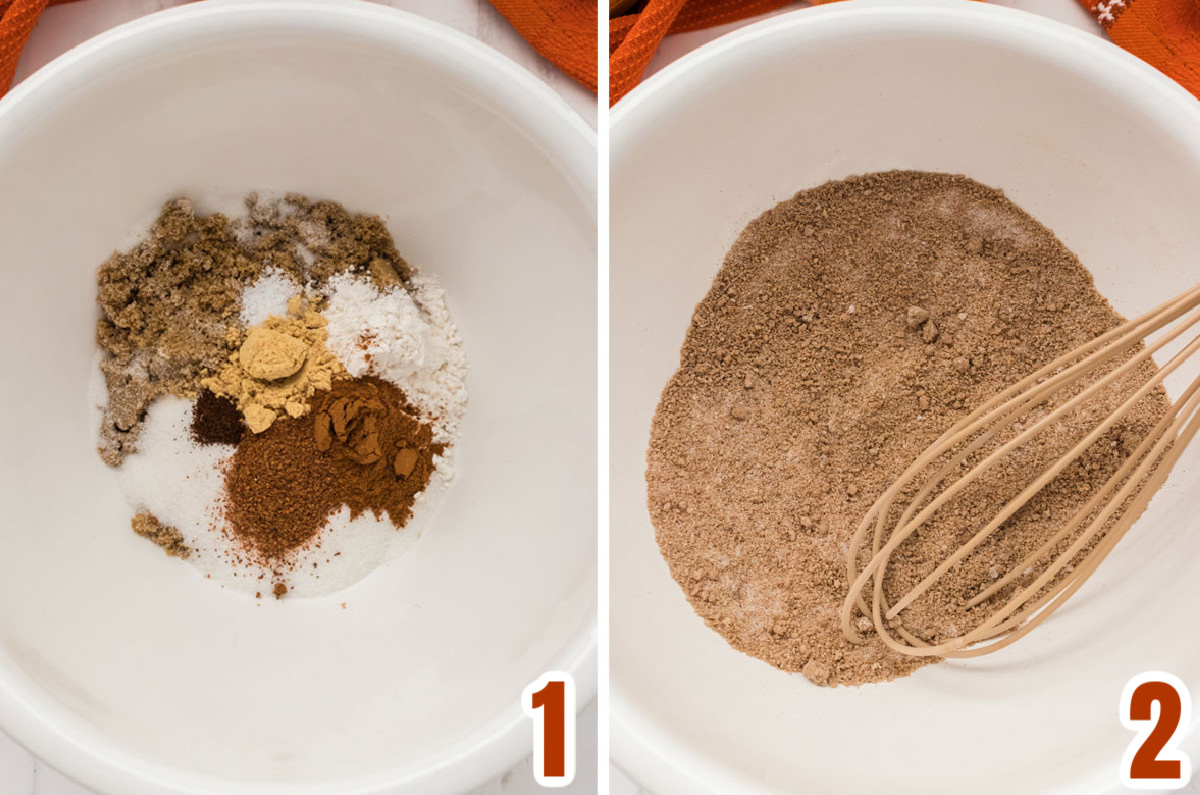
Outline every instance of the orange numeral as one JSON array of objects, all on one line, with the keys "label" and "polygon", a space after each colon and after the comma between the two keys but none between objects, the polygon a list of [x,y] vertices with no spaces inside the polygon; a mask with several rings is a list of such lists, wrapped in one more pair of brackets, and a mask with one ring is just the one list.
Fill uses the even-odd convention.
[{"label": "orange numeral", "polygon": [[535,781],[543,787],[564,787],[572,782],[575,772],[575,695],[574,682],[570,675],[562,672],[549,672],[526,687],[523,696],[523,711],[533,719],[533,756]]},{"label": "orange numeral", "polygon": [[1125,753],[1121,774],[1123,785],[1137,789],[1179,789],[1187,785],[1191,776],[1190,758],[1176,747],[1179,740],[1177,733],[1180,726],[1187,727],[1190,723],[1190,697],[1186,688],[1178,678],[1164,672],[1152,671],[1137,675],[1125,686],[1120,707],[1120,717],[1124,726],[1138,733]]}]

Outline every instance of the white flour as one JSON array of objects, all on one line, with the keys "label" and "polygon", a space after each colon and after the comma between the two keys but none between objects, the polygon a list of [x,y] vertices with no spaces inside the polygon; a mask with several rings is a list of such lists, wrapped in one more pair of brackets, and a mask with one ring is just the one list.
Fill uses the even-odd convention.
[{"label": "white flour", "polygon": [[432,424],[436,441],[453,443],[466,406],[466,359],[459,334],[447,307],[444,291],[431,279],[419,275],[412,279],[409,291],[400,285],[382,293],[367,278],[341,274],[328,281],[325,292],[329,299],[323,313],[328,322],[328,347],[353,376],[374,375],[397,385]]}]

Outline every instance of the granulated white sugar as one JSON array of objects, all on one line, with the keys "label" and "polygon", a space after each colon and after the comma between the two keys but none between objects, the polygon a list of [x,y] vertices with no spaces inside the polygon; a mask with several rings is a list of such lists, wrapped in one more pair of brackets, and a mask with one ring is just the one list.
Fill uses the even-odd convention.
[{"label": "granulated white sugar", "polygon": [[448,309],[444,292],[432,278],[415,276],[406,289],[401,284],[382,292],[364,277],[343,273],[331,278],[325,290],[329,300],[323,312],[328,322],[327,346],[353,376],[374,375],[398,385],[432,424],[437,441],[454,442],[466,403],[466,358],[458,332]]},{"label": "granulated white sugar", "polygon": [[259,325],[272,315],[286,318],[288,300],[302,292],[302,286],[285,272],[276,268],[272,268],[263,272],[257,280],[243,290],[240,317],[243,324],[247,327]]}]

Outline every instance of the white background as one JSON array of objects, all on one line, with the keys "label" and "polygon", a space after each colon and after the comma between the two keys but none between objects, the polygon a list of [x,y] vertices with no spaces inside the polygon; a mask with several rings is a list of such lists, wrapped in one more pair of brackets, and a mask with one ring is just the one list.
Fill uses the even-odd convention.
[{"label": "white background", "polygon": [[[597,122],[596,96],[561,73],[534,52],[501,15],[484,0],[382,0],[386,4],[444,23],[479,39],[530,70],[558,92],[593,128]],[[49,8],[38,22],[15,73],[18,82],[70,48],[107,29],[137,17],[183,3],[183,0],[87,0]],[[34,758],[5,735],[0,732],[0,795],[96,795]],[[597,713],[593,703],[579,717],[576,783],[558,792],[576,795],[596,793]],[[528,759],[469,795],[531,795],[545,791],[535,784]]]}]

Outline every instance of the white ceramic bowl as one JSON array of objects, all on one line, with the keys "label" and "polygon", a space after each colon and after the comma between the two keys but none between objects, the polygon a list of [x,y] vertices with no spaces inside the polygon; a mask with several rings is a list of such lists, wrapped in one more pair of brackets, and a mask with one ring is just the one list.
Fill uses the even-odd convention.
[{"label": "white ceramic bowl", "polygon": [[[294,2],[207,2],[138,20],[73,50],[25,82],[0,104],[0,372],[0,726],[50,763],[105,794],[459,793],[512,765],[529,752],[531,732],[518,704],[522,687],[549,668],[575,672],[582,705],[594,691],[595,521],[595,148],[593,132],[543,84],[485,46],[439,25],[368,3]],[[435,524],[406,556],[331,598],[262,603],[218,588],[128,531],[129,509],[94,449],[86,391],[94,347],[95,267],[171,194],[236,196],[255,188],[299,191],[385,215],[405,257],[443,280],[471,361],[471,400],[459,450],[458,476]]]},{"label": "white ceramic bowl", "polygon": [[[1118,762],[1133,736],[1118,723],[1117,706],[1124,682],[1142,670],[1163,669],[1200,688],[1200,647],[1194,627],[1195,605],[1200,604],[1200,492],[1196,492],[1197,450],[1189,452],[1146,515],[1072,604],[1027,639],[986,659],[931,666],[893,684],[824,690],[730,649],[694,615],[658,553],[645,505],[644,456],[652,414],[662,388],[674,370],[693,307],[709,287],[724,253],[748,221],[798,190],[860,172],[901,168],[959,172],[1006,191],[1017,204],[1053,229],[1093,272],[1099,288],[1125,315],[1140,312],[1195,282],[1200,271],[1200,104],[1177,85],[1100,38],[1019,12],[974,3],[865,1],[797,11],[723,37],[665,70],[619,104],[612,119],[612,449],[612,740],[615,760],[658,795],[797,793],[1096,793],[1118,791]],[[1200,746],[1193,732],[1184,743],[1194,758]]]}]

